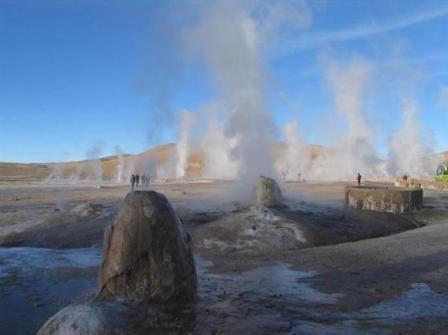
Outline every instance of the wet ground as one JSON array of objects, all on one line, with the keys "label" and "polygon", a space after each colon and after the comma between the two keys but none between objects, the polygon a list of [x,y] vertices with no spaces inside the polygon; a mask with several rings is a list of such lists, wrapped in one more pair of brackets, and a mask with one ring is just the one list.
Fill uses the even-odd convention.
[{"label": "wet ground", "polygon": [[0,248],[0,334],[35,334],[44,320],[71,302],[81,299],[94,292],[96,281],[97,267],[100,261],[100,254],[98,249],[73,249],[61,250],[38,248]]},{"label": "wet ground", "polygon": [[[448,327],[448,218],[448,194],[436,191],[425,192],[426,208],[417,214],[396,219],[414,222],[421,227],[356,241],[296,250],[287,250],[248,255],[240,252],[224,254],[201,250],[196,251],[195,256],[199,281],[199,297],[197,305],[190,310],[188,325],[177,333],[214,334],[377,334],[445,334]],[[100,262],[101,234],[97,233],[89,236],[83,246],[83,232],[111,223],[127,188],[79,188],[65,189],[36,186],[7,188],[0,189],[0,236],[15,230],[16,237],[7,239],[8,247],[0,247],[0,334],[33,334],[47,318],[69,303],[86,300],[95,293],[97,268]],[[190,232],[223,218],[239,206],[227,185],[191,184],[158,186],[173,202]],[[282,186],[287,197],[295,206],[294,211],[307,214],[307,225],[337,225],[344,221],[343,184],[301,184],[291,183]],[[375,222],[384,223],[385,217],[377,215],[368,220],[372,226]],[[351,217],[353,223],[367,219],[355,212]],[[87,203],[101,204],[103,207],[77,207]],[[65,192],[63,203],[55,203],[61,192]],[[78,234],[62,233],[66,218],[68,230]],[[30,247],[38,241],[41,248]],[[387,218],[395,223],[394,216]],[[59,212],[53,209],[60,205]]]},{"label": "wet ground", "polygon": [[[326,292],[313,283],[320,277],[316,271],[299,271],[289,264],[280,262],[243,271],[215,272],[211,270],[213,263],[197,256],[196,260],[199,278],[199,300],[186,327],[195,334],[245,334],[249,332],[261,334],[444,334],[447,325],[448,305],[448,295],[435,292],[427,283],[412,283],[396,295],[359,309],[344,310],[343,303],[349,292]],[[0,259],[2,266],[0,277],[2,297],[0,308],[3,322],[0,329],[2,334],[34,334],[42,321],[69,303],[85,300],[95,292],[96,268],[100,261],[98,249],[59,250],[26,248],[0,249]]]}]

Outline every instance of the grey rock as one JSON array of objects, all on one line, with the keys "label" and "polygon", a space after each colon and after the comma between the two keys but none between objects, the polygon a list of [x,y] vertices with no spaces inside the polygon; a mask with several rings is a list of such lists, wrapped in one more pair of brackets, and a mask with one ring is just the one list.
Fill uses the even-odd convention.
[{"label": "grey rock", "polygon": [[87,204],[82,204],[75,206],[72,210],[71,208],[71,213],[76,214],[82,217],[88,217],[94,215],[101,215],[106,213],[106,209],[103,205],[99,204],[85,203]]},{"label": "grey rock", "polygon": [[196,294],[197,286],[196,273],[188,236],[184,230],[183,225],[170,203],[164,195],[153,191],[135,191],[128,194],[114,224],[106,229],[104,236],[103,251],[103,261],[100,272],[99,285],[99,294],[101,298],[117,297],[130,299],[160,302],[177,301],[193,301]]},{"label": "grey rock", "polygon": [[190,245],[190,238],[184,230],[183,225],[170,203],[164,195],[153,191],[134,191],[127,195],[114,224],[105,230],[103,249],[103,261],[100,271],[97,296],[93,301],[68,306],[49,319],[39,331],[37,335],[82,335],[131,334],[146,334],[153,331],[157,333],[164,327],[170,327],[171,312],[166,313],[167,325],[160,324],[161,310],[186,306],[195,299],[197,288],[196,272]]},{"label": "grey rock", "polygon": [[269,207],[282,206],[283,202],[283,196],[280,188],[275,180],[264,176],[260,176],[260,177],[254,188],[252,192],[252,199],[254,204],[260,206],[267,206]]},{"label": "grey rock", "polygon": [[[63,309],[48,320],[38,332],[37,335],[110,335],[114,334],[125,335],[136,335],[161,332],[168,327],[173,320],[173,316],[148,305],[137,305],[129,304],[123,301],[114,300],[105,302],[93,302],[81,304],[73,304]],[[162,323],[161,320],[167,320]]]},{"label": "grey rock", "polygon": [[401,213],[422,209],[423,207],[423,190],[420,188],[382,187],[374,186],[346,186],[345,191],[345,201],[347,206],[359,209],[384,212]]},{"label": "grey rock", "polygon": [[56,334],[73,335],[83,334],[86,335],[91,335],[106,334],[107,323],[106,323],[103,311],[100,307],[93,305],[70,305],[57,313],[48,320],[37,333],[37,335],[52,335]]}]

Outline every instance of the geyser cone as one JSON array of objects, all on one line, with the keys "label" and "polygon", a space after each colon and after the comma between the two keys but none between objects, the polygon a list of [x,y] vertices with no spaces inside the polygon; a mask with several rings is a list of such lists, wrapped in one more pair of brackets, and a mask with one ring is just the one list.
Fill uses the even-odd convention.
[{"label": "geyser cone", "polygon": [[183,229],[183,225],[166,197],[162,194],[152,191],[135,191],[128,194],[113,226],[107,228],[104,235],[103,254],[103,262],[100,273],[99,289],[101,297],[109,297],[134,298],[161,302],[174,301],[192,301],[196,293],[196,273],[190,245],[190,239]]},{"label": "geyser cone", "polygon": [[260,206],[266,206],[270,207],[281,206],[283,205],[283,196],[280,188],[277,182],[273,179],[264,176],[260,176],[256,184],[253,189],[252,194],[252,200],[255,205]]}]

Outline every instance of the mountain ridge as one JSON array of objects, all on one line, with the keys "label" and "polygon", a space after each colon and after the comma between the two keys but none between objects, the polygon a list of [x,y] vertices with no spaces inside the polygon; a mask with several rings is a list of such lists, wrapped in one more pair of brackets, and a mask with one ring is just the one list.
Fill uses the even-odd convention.
[{"label": "mountain ridge", "polygon": [[[153,162],[159,165],[167,163],[174,155],[176,148],[176,143],[169,143],[156,146],[146,151],[135,154],[128,154],[107,156],[96,159],[91,159],[58,163],[54,162],[44,163],[26,163],[0,162],[0,181],[41,181],[50,176],[57,168],[61,169],[61,176],[66,177],[76,174],[78,174],[81,179],[86,176],[93,167],[100,162],[102,170],[102,175],[105,180],[111,180],[115,178],[119,164],[124,164],[134,166],[135,171],[141,173],[148,162]],[[203,155],[202,147],[198,142],[192,146],[188,161],[187,176],[193,177],[197,177],[201,176],[203,165]],[[332,149],[321,145],[310,145],[310,157],[312,160],[323,154],[332,152]],[[286,148],[286,143],[282,141],[274,141],[273,146],[274,156],[279,157]],[[443,152],[432,154],[425,157],[429,158],[444,161],[448,160],[448,150]]]}]

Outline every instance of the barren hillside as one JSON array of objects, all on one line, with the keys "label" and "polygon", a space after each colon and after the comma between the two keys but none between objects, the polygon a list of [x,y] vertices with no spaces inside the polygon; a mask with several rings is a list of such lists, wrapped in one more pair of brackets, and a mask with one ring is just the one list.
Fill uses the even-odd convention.
[{"label": "barren hillside", "polygon": [[[85,178],[97,162],[90,160],[84,160],[82,161],[74,161],[62,163],[32,163],[28,164],[18,163],[0,163],[0,181],[6,182],[23,181],[39,181],[43,180],[59,167],[62,176],[67,177],[77,173],[81,178]],[[104,180],[110,180],[116,177],[117,168],[120,163],[132,166],[136,171],[140,172],[149,164],[155,164],[160,165],[168,162],[175,154],[176,145],[173,143],[157,146],[147,151],[135,155],[111,156],[100,158]],[[191,177],[196,177],[201,176],[203,165],[203,154],[199,145],[194,145],[189,158],[189,166],[186,174]],[[331,149],[317,145],[312,145],[311,150],[311,158],[314,159],[323,154],[331,152]],[[275,157],[279,157],[284,153],[286,146],[285,142],[273,142],[273,149]],[[437,161],[448,160],[448,150],[432,156],[432,160],[435,155]]]}]

